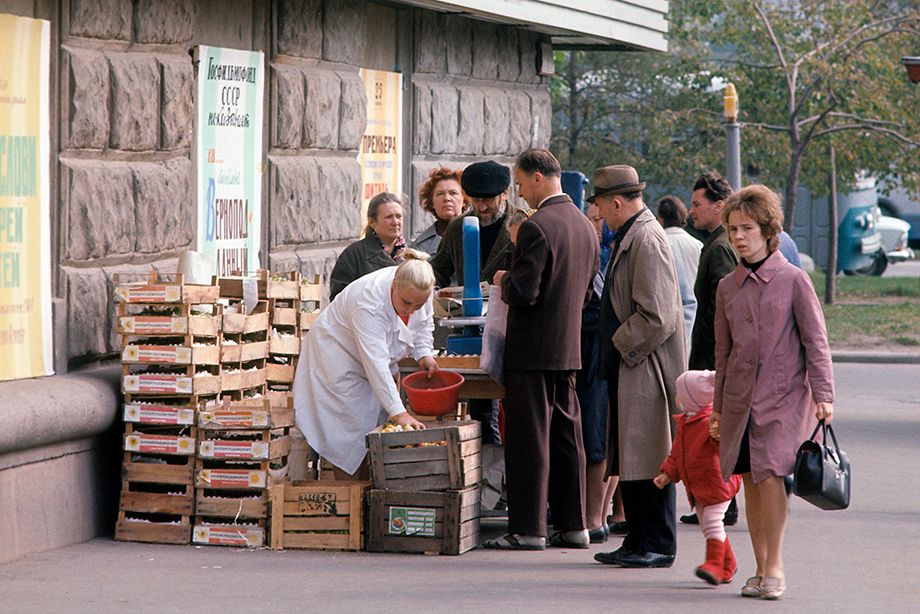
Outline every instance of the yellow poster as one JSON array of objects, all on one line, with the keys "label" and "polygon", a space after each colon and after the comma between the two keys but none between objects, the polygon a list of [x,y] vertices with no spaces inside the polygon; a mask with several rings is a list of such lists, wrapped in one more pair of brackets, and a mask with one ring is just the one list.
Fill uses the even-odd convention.
[{"label": "yellow poster", "polygon": [[49,25],[47,21],[0,15],[0,154],[0,381],[52,374],[52,356],[50,275],[49,178],[48,166],[49,140],[48,90],[49,76]]},{"label": "yellow poster", "polygon": [[367,100],[367,126],[360,146],[358,158],[361,171],[361,227],[365,225],[368,203],[373,196],[384,191],[400,195],[402,191],[402,74],[388,71],[360,69],[360,75],[364,83]]}]

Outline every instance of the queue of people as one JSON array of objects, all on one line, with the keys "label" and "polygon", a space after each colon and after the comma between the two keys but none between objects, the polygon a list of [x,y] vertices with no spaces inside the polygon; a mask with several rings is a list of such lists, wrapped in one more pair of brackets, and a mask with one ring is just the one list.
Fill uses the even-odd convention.
[{"label": "queue of people", "polygon": [[[625,538],[619,548],[593,556],[601,564],[625,568],[671,567],[677,554],[676,483],[683,482],[695,514],[681,520],[699,523],[706,539],[705,559],[695,574],[712,585],[732,582],[738,566],[724,527],[737,519],[735,496],[743,484],[746,515],[756,566],[740,591],[743,596],[777,600],[786,590],[781,546],[788,512],[784,478],[791,473],[796,449],[816,420],[833,418],[834,387],[824,317],[808,276],[785,258],[780,197],[765,186],[751,185],[736,192],[716,173],[705,173],[695,181],[690,211],[676,196],[659,199],[654,215],[642,197],[646,184],[632,166],[612,165],[596,170],[586,217],[561,190],[561,165],[548,149],[528,149],[517,158],[512,171],[517,194],[530,208],[516,209],[510,206],[511,170],[493,161],[473,163],[462,170],[436,168],[419,190],[419,202],[436,220],[407,247],[402,232],[403,201],[394,194],[380,194],[371,200],[365,237],[344,250],[332,272],[331,303],[304,339],[294,387],[297,422],[312,447],[335,466],[338,478],[366,476],[364,434],[386,419],[423,429],[401,403],[394,379],[398,359],[413,356],[422,370],[435,371],[432,296],[435,287],[451,285],[463,278],[462,217],[476,215],[480,224],[480,278],[499,287],[508,312],[504,359],[504,441],[499,440],[495,404],[477,407],[485,439],[504,444],[509,532],[482,545],[503,550],[582,549],[609,539],[608,514],[614,489],[622,496]],[[689,219],[702,243],[683,230]]]}]

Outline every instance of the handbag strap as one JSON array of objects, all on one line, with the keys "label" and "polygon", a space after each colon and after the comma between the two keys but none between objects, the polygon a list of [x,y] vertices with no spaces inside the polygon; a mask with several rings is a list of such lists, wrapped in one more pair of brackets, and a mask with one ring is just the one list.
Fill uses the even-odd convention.
[{"label": "handbag strap", "polygon": [[825,450],[824,454],[826,455],[828,451],[827,441],[827,437],[829,433],[833,443],[836,460],[838,463],[841,457],[840,450],[832,425],[826,423],[824,419],[820,419],[808,440],[816,440],[816,437],[819,430],[822,430],[822,438],[821,447]]}]

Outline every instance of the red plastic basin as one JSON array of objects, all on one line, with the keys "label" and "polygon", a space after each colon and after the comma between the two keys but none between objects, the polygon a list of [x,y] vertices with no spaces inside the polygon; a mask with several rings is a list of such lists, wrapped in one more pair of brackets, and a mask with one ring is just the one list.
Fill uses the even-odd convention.
[{"label": "red plastic basin", "polygon": [[426,371],[419,371],[406,376],[402,381],[402,387],[406,392],[411,409],[417,414],[429,416],[439,416],[455,410],[458,402],[460,388],[464,381],[464,377],[455,371],[436,370],[429,379]]}]

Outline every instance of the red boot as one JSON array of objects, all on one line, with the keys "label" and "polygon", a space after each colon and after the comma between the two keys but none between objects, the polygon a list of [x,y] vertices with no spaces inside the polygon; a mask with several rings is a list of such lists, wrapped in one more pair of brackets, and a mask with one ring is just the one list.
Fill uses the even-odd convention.
[{"label": "red boot", "polygon": [[724,544],[724,555],[722,573],[722,583],[731,583],[737,570],[737,564],[727,535]]},{"label": "red boot", "polygon": [[725,556],[725,542],[715,539],[707,539],[706,544],[706,561],[701,565],[696,568],[695,572],[697,576],[711,584],[717,585],[723,582],[723,568]]}]

